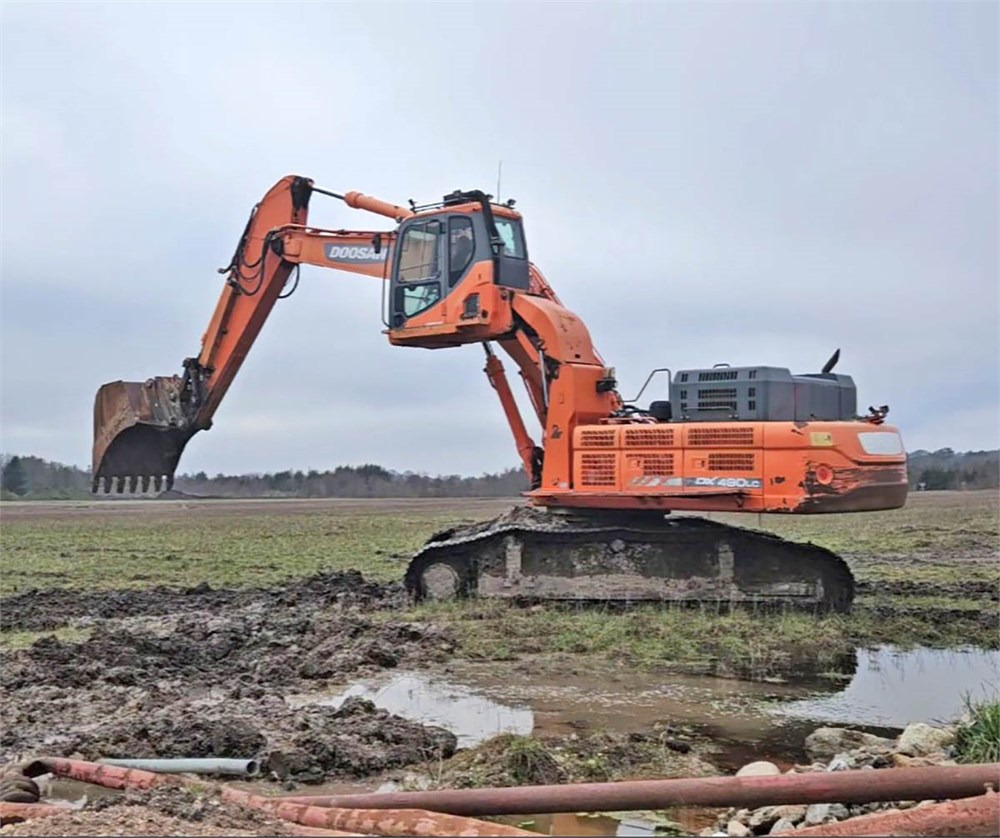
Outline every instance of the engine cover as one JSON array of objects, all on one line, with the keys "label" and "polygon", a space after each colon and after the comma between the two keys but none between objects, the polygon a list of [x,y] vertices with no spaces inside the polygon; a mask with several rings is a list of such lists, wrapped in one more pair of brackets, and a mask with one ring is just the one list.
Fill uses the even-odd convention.
[{"label": "engine cover", "polygon": [[722,367],[678,371],[669,386],[673,421],[775,421],[850,420],[856,418],[857,404],[856,389],[851,376],[828,373],[793,375],[788,369],[764,366],[750,367]]}]

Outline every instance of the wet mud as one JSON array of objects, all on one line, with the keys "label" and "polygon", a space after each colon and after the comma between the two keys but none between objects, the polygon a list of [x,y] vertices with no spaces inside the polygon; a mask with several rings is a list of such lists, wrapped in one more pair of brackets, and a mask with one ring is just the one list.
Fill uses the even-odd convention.
[{"label": "wet mud", "polygon": [[270,612],[282,608],[317,607],[362,605],[367,609],[397,607],[406,601],[402,583],[382,585],[365,580],[358,571],[322,573],[303,579],[291,580],[283,586],[266,588],[216,589],[207,584],[186,588],[156,587],[138,590],[89,591],[52,589],[26,591],[3,599],[0,623],[4,631],[31,631],[48,630],[75,623],[139,616],[145,617],[199,611],[220,613],[224,610],[256,607]]},{"label": "wet mud", "polygon": [[4,624],[90,626],[90,637],[79,643],[64,642],[48,634],[24,650],[0,652],[0,682],[4,697],[0,711],[0,761],[9,762],[40,753],[96,759],[102,757],[234,757],[262,759],[268,777],[293,782],[319,782],[330,777],[360,776],[451,755],[456,749],[456,736],[442,728],[401,719],[357,697],[337,707],[292,705],[284,696],[321,688],[328,682],[343,683],[401,665],[424,666],[448,659],[457,647],[449,632],[432,624],[372,619],[371,612],[394,604],[394,586],[378,586],[350,573],[316,576],[278,591],[216,591],[204,588],[167,592],[117,592],[110,594],[23,594],[3,602]]}]

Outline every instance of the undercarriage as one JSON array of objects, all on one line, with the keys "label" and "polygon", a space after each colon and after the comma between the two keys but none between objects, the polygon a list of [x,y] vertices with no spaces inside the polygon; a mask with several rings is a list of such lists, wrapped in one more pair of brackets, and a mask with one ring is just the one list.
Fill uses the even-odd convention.
[{"label": "undercarriage", "polygon": [[495,519],[436,533],[410,561],[405,584],[416,599],[444,599],[474,596],[525,601],[628,602],[649,601],[838,612],[850,611],[854,593],[854,580],[844,560],[819,546],[791,542],[767,533],[727,525],[697,517],[668,517],[660,513],[562,511],[519,506]]}]

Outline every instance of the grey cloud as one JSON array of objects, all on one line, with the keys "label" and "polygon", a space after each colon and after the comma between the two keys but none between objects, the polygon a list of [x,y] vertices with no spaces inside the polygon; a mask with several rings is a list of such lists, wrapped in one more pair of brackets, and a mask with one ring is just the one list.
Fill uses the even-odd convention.
[{"label": "grey cloud", "polygon": [[[102,381],[172,373],[197,346],[221,285],[213,269],[227,261],[250,207],[276,178],[297,171],[335,189],[358,189],[393,200],[432,199],[457,186],[493,189],[498,158],[504,160],[503,190],[525,212],[530,252],[569,306],[581,315],[630,395],[653,366],[690,367],[725,361],[815,369],[838,344],[864,403],[888,401],[910,447],[985,448],[998,444],[997,9],[996,4],[593,4],[379,4],[286,3],[4,4],[2,11],[2,447],[80,464],[89,457],[91,399]],[[378,285],[362,279],[313,269],[270,319],[218,415],[215,430],[194,440],[181,467],[216,472],[378,461],[392,468],[475,473],[517,461],[476,346],[433,353],[396,350],[380,334]],[[319,225],[381,228],[379,220],[316,201],[310,220]]]}]

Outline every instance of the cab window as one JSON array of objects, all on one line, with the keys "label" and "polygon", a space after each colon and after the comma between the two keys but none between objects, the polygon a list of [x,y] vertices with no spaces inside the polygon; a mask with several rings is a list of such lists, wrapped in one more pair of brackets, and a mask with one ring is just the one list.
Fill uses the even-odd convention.
[{"label": "cab window", "polygon": [[449,287],[454,286],[461,278],[473,259],[475,246],[472,222],[469,218],[455,216],[449,219]]},{"label": "cab window", "polygon": [[520,221],[495,215],[495,225],[503,244],[503,255],[520,259],[525,258],[525,253],[523,233]]},{"label": "cab window", "polygon": [[440,284],[436,282],[399,286],[398,292],[401,299],[401,305],[397,307],[402,309],[402,313],[408,318],[421,312],[435,303],[440,299]]},{"label": "cab window", "polygon": [[402,282],[412,282],[439,277],[439,240],[443,232],[443,224],[438,219],[425,222],[412,224],[403,233],[400,249],[398,279]]}]

